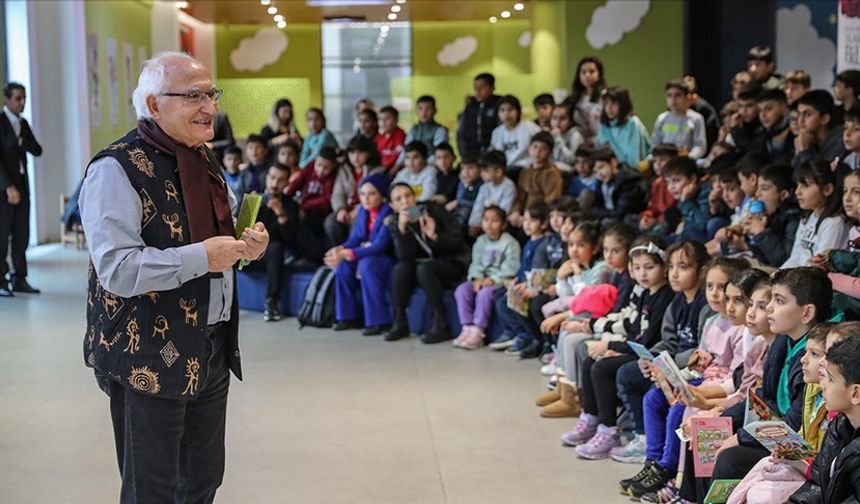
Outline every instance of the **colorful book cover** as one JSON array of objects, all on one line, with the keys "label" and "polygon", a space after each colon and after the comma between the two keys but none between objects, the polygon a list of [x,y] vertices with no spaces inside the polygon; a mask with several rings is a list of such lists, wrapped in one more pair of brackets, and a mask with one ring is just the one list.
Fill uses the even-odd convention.
[{"label": "colorful book cover", "polygon": [[557,269],[541,268],[536,268],[526,272],[527,288],[530,291],[537,293],[541,293],[551,286],[555,284],[557,275]]},{"label": "colorful book cover", "polygon": [[730,496],[733,491],[742,480],[738,479],[722,479],[713,481],[707,494],[704,499],[704,504],[723,504],[727,503]]},{"label": "colorful book cover", "polygon": [[732,435],[732,419],[728,417],[693,417],[691,421],[692,435],[692,445],[695,475],[698,478],[711,478],[717,457],[717,450],[723,445],[724,441]]},{"label": "colorful book cover", "polygon": [[528,300],[519,295],[513,287],[512,285],[507,291],[507,307],[522,316],[528,316]]},{"label": "colorful book cover", "polygon": [[807,441],[782,421],[757,421],[745,426],[744,429],[752,436],[775,457],[787,460],[802,460],[815,457],[817,453]]},{"label": "colorful book cover", "polygon": [[693,398],[687,387],[687,383],[673,359],[667,352],[663,351],[652,361],[652,369],[655,374],[655,379],[660,387],[666,395],[667,400],[673,405],[678,399],[682,394],[688,402],[693,402]]},{"label": "colorful book cover", "polygon": [[769,408],[769,407],[765,401],[755,393],[755,391],[751,388],[748,393],[748,396],[746,402],[746,408],[744,420],[744,426],[748,425],[754,422],[774,420],[782,420],[778,413]]}]

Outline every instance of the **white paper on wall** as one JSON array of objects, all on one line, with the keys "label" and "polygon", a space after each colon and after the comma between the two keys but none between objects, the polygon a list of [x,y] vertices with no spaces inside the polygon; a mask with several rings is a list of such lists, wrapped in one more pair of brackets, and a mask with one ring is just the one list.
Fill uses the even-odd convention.
[{"label": "white paper on wall", "polygon": [[837,67],[836,71],[840,72],[847,69],[860,69],[860,4],[845,2],[840,2],[838,16],[837,55]]},{"label": "white paper on wall", "polygon": [[596,8],[592,14],[590,25],[586,29],[586,38],[590,46],[595,49],[599,49],[619,43],[624,35],[637,29],[641,21],[650,9],[651,0],[608,0],[605,5]]}]

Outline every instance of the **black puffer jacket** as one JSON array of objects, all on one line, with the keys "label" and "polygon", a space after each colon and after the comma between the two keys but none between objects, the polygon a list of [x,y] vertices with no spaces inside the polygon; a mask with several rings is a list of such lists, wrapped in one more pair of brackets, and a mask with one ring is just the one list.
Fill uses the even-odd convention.
[{"label": "black puffer jacket", "polygon": [[810,480],[793,494],[788,502],[798,504],[857,504],[860,500],[860,429],[855,429],[844,414],[840,414],[831,424],[828,430],[820,453],[813,462]]},{"label": "black puffer jacket", "polygon": [[461,157],[483,154],[489,147],[493,130],[500,124],[498,116],[498,107],[501,96],[493,95],[483,102],[479,102],[475,97],[470,98],[464,110],[460,115],[457,136],[458,147]]}]

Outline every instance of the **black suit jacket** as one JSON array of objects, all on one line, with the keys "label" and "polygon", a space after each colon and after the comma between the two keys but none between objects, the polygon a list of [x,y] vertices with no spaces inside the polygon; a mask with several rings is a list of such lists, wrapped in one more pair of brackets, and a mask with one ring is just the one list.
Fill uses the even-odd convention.
[{"label": "black suit jacket", "polygon": [[[42,148],[35,138],[29,125],[25,119],[21,118],[21,139],[20,143],[6,114],[0,110],[0,190],[5,191],[9,185],[16,187],[25,196],[30,188],[27,173],[27,153],[37,156],[42,155]],[[24,167],[24,173],[19,172],[21,163]]]}]

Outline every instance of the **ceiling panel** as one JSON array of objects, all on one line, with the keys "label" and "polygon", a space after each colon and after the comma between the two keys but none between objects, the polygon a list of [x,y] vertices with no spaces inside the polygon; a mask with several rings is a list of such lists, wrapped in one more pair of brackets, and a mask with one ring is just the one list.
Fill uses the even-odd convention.
[{"label": "ceiling panel", "polygon": [[[407,0],[398,16],[399,21],[488,20],[490,16],[498,16],[504,10],[509,10],[512,14],[511,19],[528,19],[530,9],[528,1],[524,0],[525,8],[522,12],[513,10],[514,0]],[[380,5],[328,6],[323,7],[309,6],[305,0],[271,0],[271,6],[275,6],[288,23],[318,23],[328,18],[352,17],[369,21],[386,21],[394,0]],[[261,5],[260,0],[189,0],[185,12],[205,22],[224,24],[273,24],[272,16],[267,13],[268,6]]]}]

